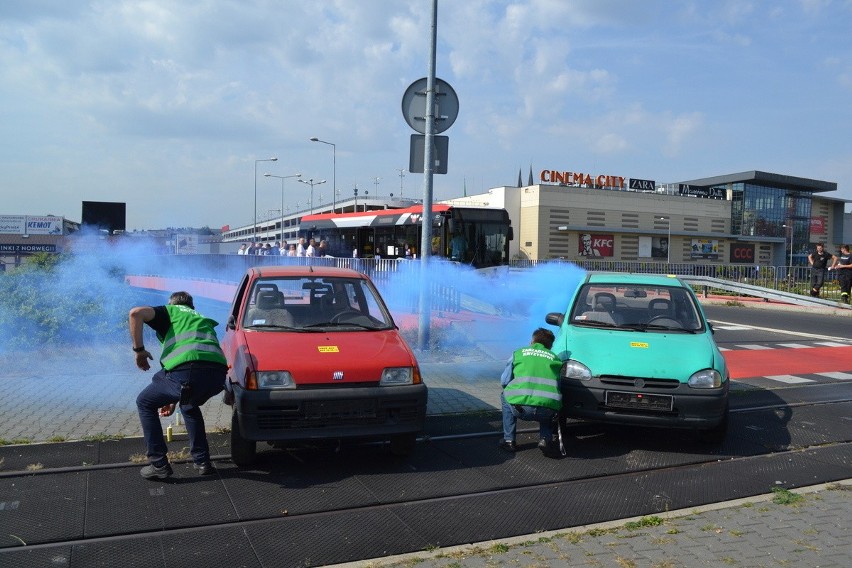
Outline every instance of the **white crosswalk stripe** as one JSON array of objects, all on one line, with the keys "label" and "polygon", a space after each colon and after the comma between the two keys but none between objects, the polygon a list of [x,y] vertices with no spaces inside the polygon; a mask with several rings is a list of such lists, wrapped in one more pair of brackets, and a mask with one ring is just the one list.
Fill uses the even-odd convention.
[{"label": "white crosswalk stripe", "polygon": [[835,342],[815,342],[816,345],[818,345],[830,347],[847,347],[851,345],[849,344]]},{"label": "white crosswalk stripe", "polygon": [[815,374],[829,378],[840,380],[852,380],[852,373],[842,372],[824,372],[820,373],[815,373]]},{"label": "white crosswalk stripe", "polygon": [[763,345],[751,344],[746,344],[744,345],[737,345],[737,347],[740,347],[744,349],[753,350],[769,350],[774,348],[772,347]]},{"label": "white crosswalk stripe", "polygon": [[749,330],[753,328],[747,326],[731,325],[715,325],[714,323],[713,327],[717,330],[741,331]]},{"label": "white crosswalk stripe", "polygon": [[791,375],[777,375],[773,376],[768,376],[765,378],[772,380],[782,382],[788,384],[797,384],[801,383],[816,382],[811,379],[808,379]]},{"label": "white crosswalk stripe", "polygon": [[809,348],[812,346],[808,345],[795,343],[781,343],[777,345],[784,347],[795,349]]}]

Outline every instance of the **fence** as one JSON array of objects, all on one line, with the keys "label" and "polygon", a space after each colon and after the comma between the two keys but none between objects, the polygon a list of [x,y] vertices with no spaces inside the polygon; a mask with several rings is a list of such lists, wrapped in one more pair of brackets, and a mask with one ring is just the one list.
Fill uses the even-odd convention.
[{"label": "fence", "polygon": [[[405,259],[369,259],[329,257],[247,256],[232,255],[167,255],[150,257],[137,264],[144,273],[153,274],[204,277],[237,282],[248,268],[256,266],[291,265],[333,266],[353,269],[367,274],[383,291],[388,290],[392,280],[396,283],[402,282],[399,301],[407,304],[412,301],[404,291],[418,288],[415,284],[419,274],[419,262]],[[510,264],[509,271],[527,270],[540,265],[570,263],[589,271],[623,272],[657,274],[672,274],[680,276],[706,276],[809,296],[811,268],[798,266],[713,265],[628,261],[586,260],[581,261],[545,260],[540,261],[518,260]],[[435,284],[432,297],[439,303],[434,308],[457,312],[460,300],[458,293],[451,284]],[[829,271],[821,295],[823,299],[839,301],[840,291],[836,271]],[[436,258],[429,261],[444,263],[448,261]],[[732,293],[709,289],[709,293]],[[413,282],[410,286],[404,282]]]}]

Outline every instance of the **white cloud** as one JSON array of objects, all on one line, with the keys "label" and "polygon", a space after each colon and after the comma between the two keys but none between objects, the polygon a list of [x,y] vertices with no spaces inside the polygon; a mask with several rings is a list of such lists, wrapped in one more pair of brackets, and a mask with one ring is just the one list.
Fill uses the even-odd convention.
[{"label": "white cloud", "polygon": [[[427,73],[431,3],[418,0],[315,0],[308,2],[209,0],[186,2],[156,0],[31,2],[0,2],[0,179],[4,179],[4,213],[40,213],[45,204],[76,219],[82,197],[128,201],[129,226],[143,228],[165,223],[160,203],[176,204],[170,225],[238,225],[252,219],[254,158],[278,154],[274,172],[331,178],[330,148],[307,141],[313,135],[336,144],[337,184],[342,193],[373,178],[396,179],[396,169],[407,165],[409,129],[403,120],[399,103],[405,87]],[[848,96],[852,80],[849,2],[766,3],[737,1],[672,3],[660,0],[445,0],[439,4],[437,75],[452,84],[460,98],[459,120],[450,130],[450,173],[435,178],[436,192],[453,197],[466,182],[469,189],[515,183],[518,167],[570,160],[575,166],[620,171],[642,169],[642,177],[662,179],[711,175],[745,163],[838,164],[850,155]],[[258,191],[280,200],[280,185],[259,178]],[[852,175],[833,166],[828,172],[843,186],[852,186]],[[302,187],[287,188],[293,202],[306,199]],[[785,171],[790,174],[822,179],[821,171]],[[405,181],[411,188],[420,184],[412,174]]]}]

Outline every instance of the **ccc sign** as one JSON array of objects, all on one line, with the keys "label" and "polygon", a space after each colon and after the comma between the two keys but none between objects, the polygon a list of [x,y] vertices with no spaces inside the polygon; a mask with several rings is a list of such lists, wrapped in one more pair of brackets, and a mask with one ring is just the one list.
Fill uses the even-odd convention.
[{"label": "ccc sign", "polygon": [[729,263],[753,263],[755,260],[755,246],[751,244],[732,244],[730,248],[730,256]]}]

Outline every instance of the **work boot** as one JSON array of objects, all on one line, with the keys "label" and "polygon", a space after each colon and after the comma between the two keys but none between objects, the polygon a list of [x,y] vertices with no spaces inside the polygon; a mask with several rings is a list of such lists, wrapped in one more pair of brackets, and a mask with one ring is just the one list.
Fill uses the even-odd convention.
[{"label": "work boot", "polygon": [[163,465],[158,467],[153,464],[149,464],[141,469],[140,474],[146,479],[152,480],[161,479],[166,479],[174,474],[171,465],[167,462]]},{"label": "work boot", "polygon": [[193,464],[193,468],[197,471],[198,475],[205,476],[214,474],[216,470],[210,461],[207,461],[200,464],[196,463]]},{"label": "work boot", "polygon": [[498,444],[498,448],[503,451],[510,453],[515,453],[517,449],[514,441],[506,440],[501,440]]}]

